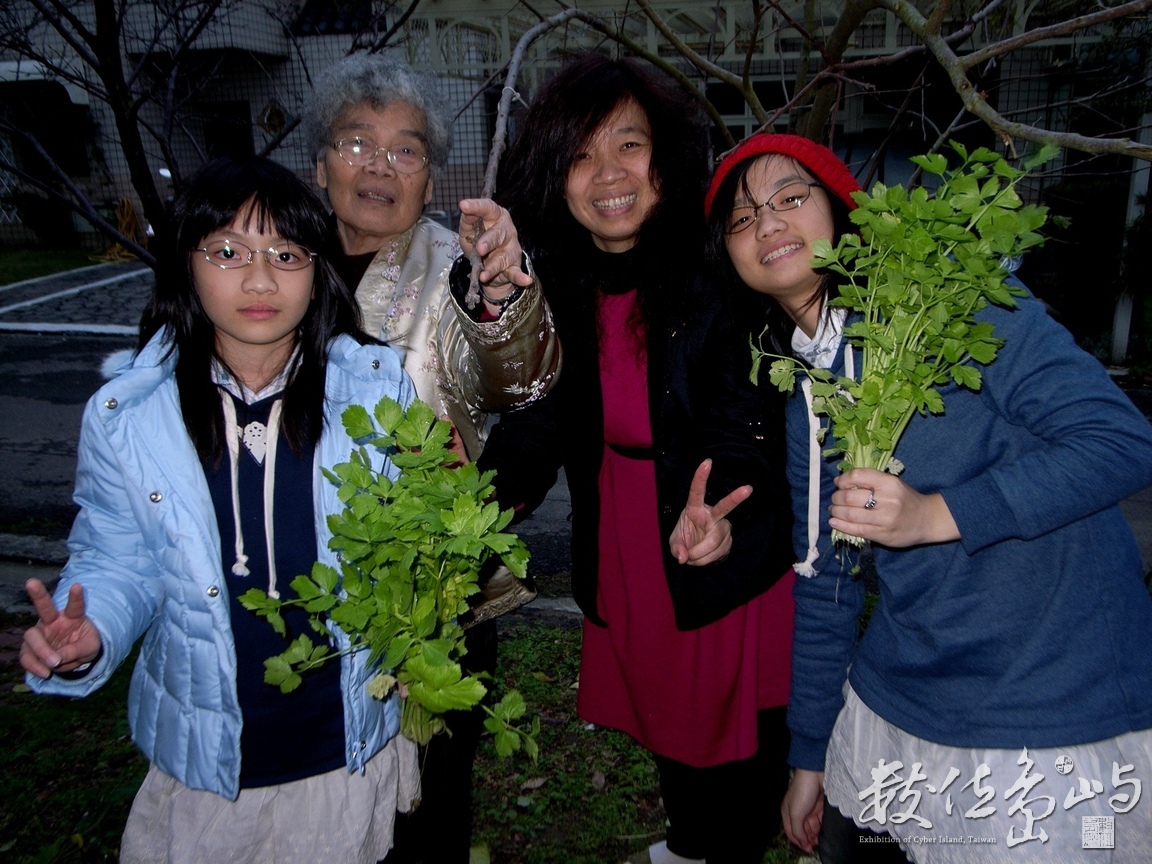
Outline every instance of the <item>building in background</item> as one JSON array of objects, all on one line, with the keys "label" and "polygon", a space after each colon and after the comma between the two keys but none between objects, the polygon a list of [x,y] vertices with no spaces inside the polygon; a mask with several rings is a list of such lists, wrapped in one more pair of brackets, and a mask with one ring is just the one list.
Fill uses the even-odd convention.
[{"label": "building in background", "polygon": [[[83,0],[68,7],[76,19],[52,26],[39,10],[53,8],[41,0],[11,0],[0,28],[0,167],[0,213],[0,243],[28,242],[37,234],[58,237],[69,229],[93,246],[102,244],[90,225],[44,195],[46,187],[79,192],[113,225],[120,198],[146,223],[178,181],[218,154],[266,153],[309,178],[315,164],[296,126],[314,73],[353,50],[383,50],[438,76],[457,115],[449,167],[429,208],[452,220],[457,199],[480,191],[506,65],[521,34],[560,7],[501,0],[420,0],[414,3],[293,0]],[[738,76],[747,68],[753,91],[778,131],[795,128],[812,106],[781,111],[825,63],[819,45],[835,44],[844,29],[842,61],[855,64],[835,78],[825,135],[865,183],[905,181],[910,169],[907,159],[949,136],[971,144],[1000,144],[988,126],[965,113],[946,72],[910,28],[881,8],[845,27],[844,0],[788,0],[754,18],[755,5],[739,0],[653,0],[665,33],[639,7],[589,0],[579,7],[598,21],[574,20],[541,36],[527,51],[517,88],[525,98],[574,51],[646,52],[681,71],[709,103],[735,141],[760,127],[755,111],[740,90],[694,68],[684,55],[692,51]],[[970,71],[984,99],[1013,122],[1095,136],[1140,138],[1148,134],[1148,21],[1146,17],[1049,35]],[[1147,163],[1120,156],[1094,156],[1067,150],[1056,168],[1038,179],[1031,192],[1082,216],[1079,229],[1113,244],[1116,252],[1148,189]],[[962,56],[1010,36],[1066,21],[1100,7],[1088,0],[1016,0],[981,13],[981,3],[953,2],[940,30],[947,35],[978,18],[953,46]],[[1077,266],[1075,255],[1052,254],[1042,267],[1054,274]],[[120,80],[108,71],[120,57]],[[920,2],[921,10],[930,14],[936,3]],[[717,131],[717,151],[728,146]],[[47,178],[39,189],[30,177]]]}]

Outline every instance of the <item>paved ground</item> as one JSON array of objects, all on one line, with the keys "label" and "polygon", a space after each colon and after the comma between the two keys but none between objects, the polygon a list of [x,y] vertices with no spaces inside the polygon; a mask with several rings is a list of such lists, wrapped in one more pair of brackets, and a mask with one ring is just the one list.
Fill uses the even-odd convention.
[{"label": "paved ground", "polygon": [[[29,576],[53,580],[66,556],[63,541],[75,512],[71,497],[79,424],[84,401],[101,384],[100,365],[106,354],[133,346],[137,324],[152,284],[151,272],[139,265],[100,265],[67,274],[0,287],[0,479],[0,608],[25,608],[22,585]],[[533,571],[540,583],[542,598],[532,605],[534,615],[576,614],[567,587],[570,500],[565,483],[560,483],[534,517],[520,531],[534,554]],[[1146,567],[1152,567],[1152,486],[1121,504],[1136,532]],[[1152,416],[1152,394],[1139,394],[1137,404]]]}]

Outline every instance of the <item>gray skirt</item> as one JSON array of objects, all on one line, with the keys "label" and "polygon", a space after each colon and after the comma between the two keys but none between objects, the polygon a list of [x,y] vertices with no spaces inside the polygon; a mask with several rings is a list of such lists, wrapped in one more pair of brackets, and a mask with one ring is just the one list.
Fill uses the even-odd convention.
[{"label": "gray skirt", "polygon": [[121,864],[255,864],[311,864],[322,863],[375,864],[391,849],[396,810],[407,812],[420,795],[416,745],[398,735],[366,764],[364,774],[343,768],[283,785],[243,790],[235,802],[209,791],[191,789],[152,765],[134,801],[121,841]]},{"label": "gray skirt", "polygon": [[1152,851],[1152,730],[1143,730],[1092,743],[1048,748],[970,749],[937,744],[909,734],[876,715],[846,683],[846,700],[829,742],[824,780],[826,800],[858,825],[895,836],[910,861],[927,864],[1150,864]]}]

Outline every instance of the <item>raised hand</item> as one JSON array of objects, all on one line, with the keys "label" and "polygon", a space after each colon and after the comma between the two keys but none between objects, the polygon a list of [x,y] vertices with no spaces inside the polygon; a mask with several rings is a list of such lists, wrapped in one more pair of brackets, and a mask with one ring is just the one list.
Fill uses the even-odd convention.
[{"label": "raised hand", "polygon": [[24,585],[40,620],[25,632],[20,653],[20,661],[23,668],[32,674],[46,679],[54,672],[69,672],[84,663],[90,662],[98,656],[101,646],[100,635],[86,614],[83,586],[76,584],[70,588],[66,605],[62,611],[57,609],[50,594],[39,580],[31,579]]},{"label": "raised hand", "polygon": [[486,298],[490,302],[500,300],[512,292],[516,286],[530,286],[533,281],[532,276],[521,269],[522,251],[517,230],[508,211],[490,199],[461,199],[459,208],[464,217],[461,222],[460,231],[461,245],[466,254],[473,248],[474,224],[477,219],[482,221],[484,229],[475,243],[475,250],[481,257],[483,267],[478,278],[484,287]]},{"label": "raised hand", "polygon": [[687,503],[669,540],[671,552],[679,563],[697,566],[710,564],[724,559],[730,552],[732,543],[731,526],[726,517],[732,510],[751,495],[753,488],[749,485],[739,487],[712,506],[704,503],[707,481],[712,465],[711,459],[706,459],[696,470],[690,488]]}]

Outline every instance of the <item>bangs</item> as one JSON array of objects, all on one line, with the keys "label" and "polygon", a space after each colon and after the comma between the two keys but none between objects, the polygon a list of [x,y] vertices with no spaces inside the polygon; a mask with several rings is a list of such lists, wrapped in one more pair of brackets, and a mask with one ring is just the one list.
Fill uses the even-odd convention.
[{"label": "bangs", "polygon": [[224,225],[219,226],[214,230],[222,230],[234,222],[238,222],[246,231],[262,234],[277,234],[288,241],[297,239],[282,231],[276,218],[272,215],[269,203],[255,194],[241,205],[235,216]]},{"label": "bangs", "polygon": [[749,204],[754,205],[764,203],[755,200],[756,196],[750,187],[749,176],[753,167],[763,159],[766,169],[775,162],[782,161],[792,167],[796,172],[797,176],[819,184],[819,188],[827,192],[822,182],[805,166],[793,157],[777,153],[769,153],[752,158],[740,166],[737,171],[738,183],[732,204],[734,207],[742,195]]},{"label": "bangs", "polygon": [[615,113],[623,108],[630,102],[634,104],[647,115],[641,104],[628,92],[614,92],[606,89],[591,94],[591,99],[583,108],[580,126],[579,144],[572,154],[573,162],[577,153],[588,147],[597,133]]},{"label": "bangs", "polygon": [[291,171],[267,160],[242,160],[220,159],[208,164],[189,188],[178,227],[180,248],[187,250],[195,247],[207,235],[226,228],[239,218],[247,228],[255,228],[261,233],[273,233],[318,252],[327,248],[327,233],[323,208],[308,187]]}]

